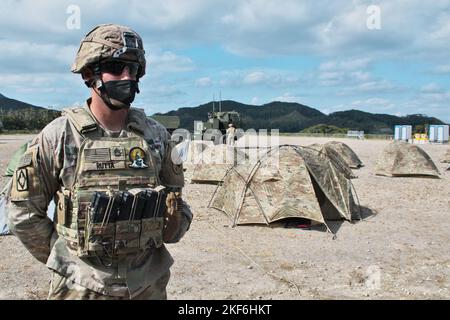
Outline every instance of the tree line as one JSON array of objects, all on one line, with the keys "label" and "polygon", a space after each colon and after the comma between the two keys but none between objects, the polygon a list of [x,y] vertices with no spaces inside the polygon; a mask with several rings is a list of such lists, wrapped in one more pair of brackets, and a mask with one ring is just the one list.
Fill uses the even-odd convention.
[{"label": "tree line", "polygon": [[16,110],[10,109],[0,109],[0,130],[5,131],[14,131],[18,130],[23,131],[30,131],[41,130],[49,123],[61,115],[60,111],[46,109],[28,108]]}]

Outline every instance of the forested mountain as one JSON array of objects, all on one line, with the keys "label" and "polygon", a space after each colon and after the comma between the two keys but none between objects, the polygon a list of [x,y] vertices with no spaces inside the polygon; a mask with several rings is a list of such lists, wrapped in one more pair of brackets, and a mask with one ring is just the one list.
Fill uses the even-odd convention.
[{"label": "forested mountain", "polygon": [[8,98],[0,94],[0,129],[9,130],[42,130],[47,124],[60,115],[59,111],[52,110],[36,106],[16,100]]},{"label": "forested mountain", "polygon": [[[240,113],[242,122],[242,128],[247,129],[252,128],[257,130],[265,128],[270,129],[278,129],[282,132],[298,132],[302,130],[316,125],[323,124],[351,130],[359,130],[368,133],[381,133],[392,134],[395,125],[404,124],[409,124],[414,126],[430,124],[443,124],[443,122],[436,118],[418,114],[402,117],[386,114],[374,114],[357,110],[352,110],[336,112],[327,115],[313,108],[298,103],[280,102],[273,102],[259,106],[243,104],[235,101],[226,100],[221,102],[221,111],[236,111]],[[180,117],[180,127],[193,130],[193,124],[194,120],[199,120],[206,121],[208,112],[212,112],[213,108],[213,101],[193,108],[181,108],[175,111],[164,113],[161,115],[175,115]],[[219,102],[214,102],[214,110],[219,112]]]},{"label": "forested mountain", "polygon": [[[365,131],[365,133],[375,133],[392,134],[396,124],[408,124],[420,127],[431,124],[444,124],[439,119],[418,114],[402,117],[386,114],[374,114],[357,110],[339,111],[327,115],[313,108],[298,103],[282,102],[271,102],[260,106],[244,104],[235,101],[227,100],[220,102],[211,102],[190,108],[181,108],[165,113],[159,113],[155,115],[165,115],[178,116],[180,120],[180,127],[193,131],[194,120],[206,121],[209,113],[213,111],[235,111],[240,112],[243,129],[278,129],[282,132],[299,132],[307,128],[319,125],[332,126],[338,127],[336,129]],[[51,110],[8,98],[0,94],[0,120],[4,130],[40,130],[47,124],[60,115],[60,111]]]}]

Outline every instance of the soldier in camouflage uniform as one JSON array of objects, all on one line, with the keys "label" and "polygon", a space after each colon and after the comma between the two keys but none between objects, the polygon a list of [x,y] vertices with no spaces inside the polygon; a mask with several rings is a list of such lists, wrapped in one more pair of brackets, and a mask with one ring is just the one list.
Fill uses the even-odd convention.
[{"label": "soldier in camouflage uniform", "polygon": [[[184,184],[183,168],[172,161],[173,144],[166,129],[156,121],[147,118],[142,110],[130,107],[137,92],[139,79],[145,74],[145,53],[140,35],[127,27],[109,24],[96,26],[82,41],[71,71],[81,74],[91,92],[91,97],[83,107],[64,110],[63,115],[49,124],[32,142],[22,158],[14,174],[12,189],[8,205],[8,226],[33,256],[53,271],[49,299],[166,299],[166,289],[173,259],[163,243],[177,243],[188,229],[192,220],[192,213],[181,197],[181,190]],[[53,223],[47,216],[46,211],[52,199],[57,204]]]}]

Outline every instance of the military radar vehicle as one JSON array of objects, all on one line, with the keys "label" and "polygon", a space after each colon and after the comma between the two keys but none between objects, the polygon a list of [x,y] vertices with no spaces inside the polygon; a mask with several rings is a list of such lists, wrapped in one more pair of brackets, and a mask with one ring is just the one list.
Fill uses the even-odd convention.
[{"label": "military radar vehicle", "polygon": [[[200,121],[194,121],[194,138],[197,140],[201,140],[212,141],[216,144],[225,143],[225,138],[226,132],[231,122],[237,130],[241,128],[241,121],[240,114],[235,111],[221,111],[221,105],[219,102],[219,111],[217,112],[214,111],[214,101],[213,103],[213,111],[208,113],[208,119],[206,122]],[[236,140],[238,137],[238,131],[235,138]]]}]

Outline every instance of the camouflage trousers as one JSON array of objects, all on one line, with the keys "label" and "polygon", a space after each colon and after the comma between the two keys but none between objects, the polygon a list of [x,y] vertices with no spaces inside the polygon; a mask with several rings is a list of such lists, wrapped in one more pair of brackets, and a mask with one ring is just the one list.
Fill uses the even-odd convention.
[{"label": "camouflage trousers", "polygon": [[155,284],[149,287],[137,296],[136,296],[131,299],[128,297],[107,296],[88,289],[69,280],[56,272],[53,272],[49,293],[48,300],[167,300],[166,288],[170,277],[170,271],[157,280]]}]

